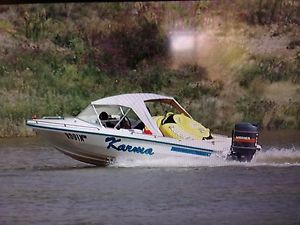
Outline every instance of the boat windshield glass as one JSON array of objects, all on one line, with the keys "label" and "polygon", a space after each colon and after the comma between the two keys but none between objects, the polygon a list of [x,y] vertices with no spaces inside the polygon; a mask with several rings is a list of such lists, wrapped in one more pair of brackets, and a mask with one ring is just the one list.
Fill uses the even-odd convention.
[{"label": "boat windshield glass", "polygon": [[178,110],[174,107],[171,105],[167,103],[156,101],[147,101],[149,102],[145,102],[147,107],[152,117],[153,116],[160,116],[164,115],[169,112],[172,112],[176,114],[178,113],[182,113],[182,112]]},{"label": "boat windshield glass", "polygon": [[99,120],[103,126],[111,128],[124,128],[128,129],[133,128],[139,123],[141,122],[137,115],[135,113],[132,109],[127,107],[116,105],[94,105],[95,109],[95,111],[92,105],[90,105],[80,113],[77,117],[80,119],[93,124],[99,124]]},{"label": "boat windshield glass", "polygon": [[82,112],[77,115],[77,119],[78,118],[84,121],[91,123],[96,123],[97,119],[97,114],[96,114],[94,109],[93,109],[92,105],[90,105],[86,107]]}]

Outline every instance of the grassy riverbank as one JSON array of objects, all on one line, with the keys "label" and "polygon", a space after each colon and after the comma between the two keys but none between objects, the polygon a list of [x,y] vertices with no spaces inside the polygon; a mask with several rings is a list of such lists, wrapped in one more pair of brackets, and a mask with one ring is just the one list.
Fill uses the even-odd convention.
[{"label": "grassy riverbank", "polygon": [[[25,127],[25,120],[33,115],[41,116],[50,115],[75,115],[91,101],[108,95],[133,92],[154,92],[174,96],[188,109],[195,118],[214,130],[228,131],[235,122],[246,120],[260,123],[261,127],[272,129],[300,129],[300,51],[299,22],[296,16],[300,6],[296,1],[259,1],[246,2],[237,0],[228,5],[226,0],[218,5],[215,1],[195,2],[141,3],[60,4],[0,6],[0,137],[9,136],[25,136],[33,134]],[[179,30],[191,30],[198,35],[196,40],[198,44],[193,53],[174,55],[170,49],[171,34]]]}]

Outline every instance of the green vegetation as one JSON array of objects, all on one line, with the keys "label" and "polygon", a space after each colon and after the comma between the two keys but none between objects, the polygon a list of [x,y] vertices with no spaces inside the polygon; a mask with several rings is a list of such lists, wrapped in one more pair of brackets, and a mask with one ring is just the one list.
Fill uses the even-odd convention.
[{"label": "green vegetation", "polygon": [[253,56],[255,63],[249,64],[241,69],[240,75],[240,79],[239,84],[244,87],[249,87],[254,79],[259,79],[263,81],[276,82],[289,80],[293,83],[300,84],[300,70],[299,72],[300,65],[300,58],[292,59],[288,59],[282,58],[282,59],[272,56]]},{"label": "green vegetation", "polygon": [[[243,120],[260,123],[262,127],[273,129],[300,129],[300,75],[299,38],[297,34],[299,23],[296,13],[300,6],[295,2],[286,0],[276,1],[269,0],[247,1],[234,0],[229,5],[227,0],[218,4],[213,1],[154,3],[49,4],[0,6],[0,137],[9,136],[24,136],[33,134],[25,126],[25,120],[34,115],[38,117],[52,115],[76,116],[90,101],[109,95],[134,92],[154,92],[174,96],[198,120],[212,129],[223,131],[230,130],[234,123]],[[169,32],[179,26],[179,30],[184,28],[200,30],[209,33],[214,33],[203,46],[207,48],[194,55],[193,60],[180,62],[170,56],[169,45]],[[279,52],[260,53],[248,53],[247,46],[242,47],[240,40],[255,38],[261,33],[257,26],[264,30],[267,36],[270,31],[270,26],[277,25],[276,35],[284,35],[290,41],[283,47],[285,54]],[[288,85],[292,87],[285,98],[282,94]],[[225,10],[233,6],[237,10]],[[280,90],[275,91],[277,83]]]}]

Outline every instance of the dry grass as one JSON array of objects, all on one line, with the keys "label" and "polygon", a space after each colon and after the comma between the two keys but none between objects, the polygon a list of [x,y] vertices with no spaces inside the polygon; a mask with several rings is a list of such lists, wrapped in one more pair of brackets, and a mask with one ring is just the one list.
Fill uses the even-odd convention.
[{"label": "dry grass", "polygon": [[291,102],[299,102],[300,96],[300,84],[294,84],[289,81],[284,81],[280,82],[277,82],[266,85],[264,89],[264,94],[265,98],[269,100],[274,101],[280,104],[285,104]]}]

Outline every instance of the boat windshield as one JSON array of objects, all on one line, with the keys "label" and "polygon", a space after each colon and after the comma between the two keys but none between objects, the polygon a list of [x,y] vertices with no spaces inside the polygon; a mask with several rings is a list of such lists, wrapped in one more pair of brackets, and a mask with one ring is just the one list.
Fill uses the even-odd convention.
[{"label": "boat windshield", "polygon": [[117,105],[90,105],[84,109],[77,117],[82,120],[93,124],[96,124],[111,128],[128,128],[126,129],[134,128],[137,124],[141,122],[141,121],[131,108],[126,107]]},{"label": "boat windshield", "polygon": [[180,106],[173,103],[175,102],[169,101],[161,101],[153,100],[151,101],[147,101],[145,102],[146,106],[152,117],[166,115],[166,113],[171,112],[175,114],[179,114],[182,113],[187,116],[190,117],[192,117]]},{"label": "boat windshield", "polygon": [[87,106],[82,112],[81,112],[77,115],[77,119],[78,118],[84,121],[91,123],[96,123],[97,119],[97,114],[96,114],[94,109],[93,109],[92,105]]}]

